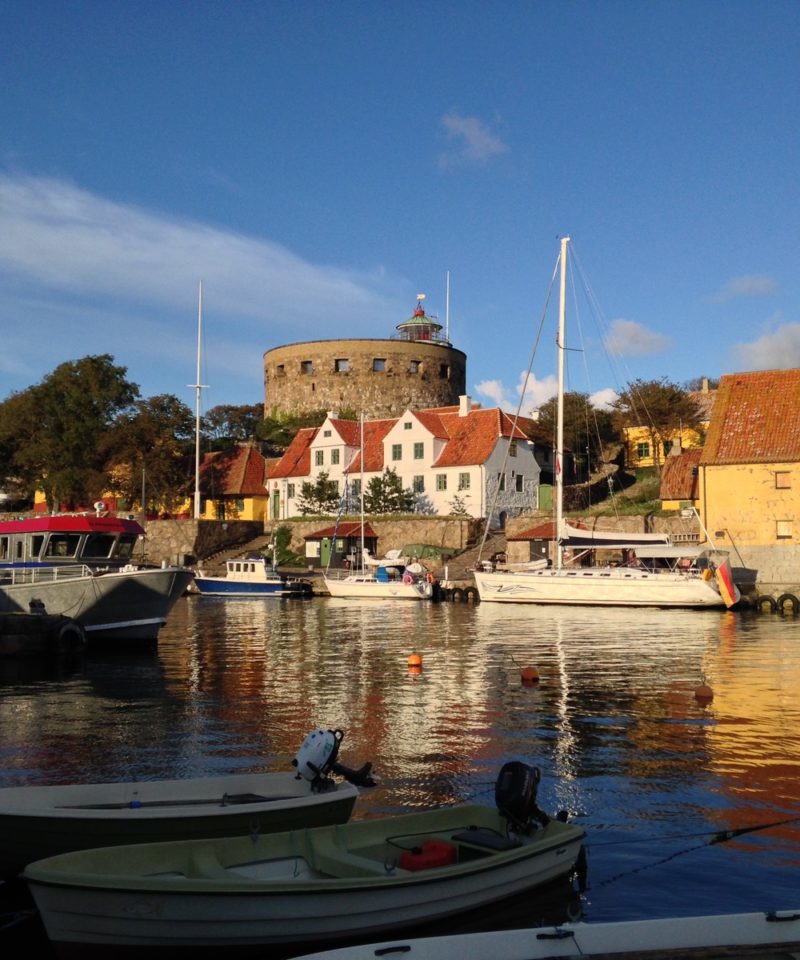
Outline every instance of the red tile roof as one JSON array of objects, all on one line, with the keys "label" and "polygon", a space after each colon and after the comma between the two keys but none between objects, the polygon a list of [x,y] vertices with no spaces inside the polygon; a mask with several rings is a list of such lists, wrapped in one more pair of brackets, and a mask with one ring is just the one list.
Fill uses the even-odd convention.
[{"label": "red tile roof", "polygon": [[513,421],[509,416],[495,408],[484,410],[473,410],[466,416],[462,417],[457,414],[445,414],[440,416],[443,425],[447,431],[448,441],[434,466],[439,467],[467,465],[485,463],[495,446],[500,436],[513,437],[522,440],[526,438],[519,425],[512,431]]},{"label": "red tile roof", "polygon": [[209,453],[204,456],[200,466],[200,486],[205,496],[237,496],[241,497],[266,496],[268,492],[266,486],[267,462],[261,453],[252,445],[243,445],[227,451]]},{"label": "red tile roof", "polygon": [[731,374],[721,377],[700,464],[705,465],[762,463],[800,461],[800,369],[790,369]]},{"label": "red tile roof", "polygon": [[702,453],[702,448],[697,447],[684,450],[678,455],[670,455],[666,457],[661,474],[660,493],[660,500],[695,500],[699,498],[698,479],[698,467]]},{"label": "red tile roof", "polygon": [[310,445],[318,432],[318,428],[303,428],[298,431],[275,469],[270,471],[269,478],[274,479],[285,477],[310,476]]},{"label": "red tile roof", "polygon": [[[364,472],[379,472],[383,470],[384,463],[383,458],[383,442],[386,436],[398,421],[396,419],[388,420],[364,421]],[[358,475],[361,471],[361,452],[359,448],[350,465],[345,470],[346,475]],[[360,447],[360,438],[354,444]]]},{"label": "red tile roof", "polygon": [[[361,537],[361,521],[345,521],[337,525],[333,525],[306,535],[305,534],[304,539],[320,539],[326,537],[333,537],[334,535],[343,539],[357,537]],[[364,522],[363,538],[377,538],[377,535],[369,522]]]}]

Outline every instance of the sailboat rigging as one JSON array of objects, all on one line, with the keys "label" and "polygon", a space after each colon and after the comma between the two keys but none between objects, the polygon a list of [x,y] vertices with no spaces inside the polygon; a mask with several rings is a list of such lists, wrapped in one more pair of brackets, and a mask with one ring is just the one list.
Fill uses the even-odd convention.
[{"label": "sailboat rigging", "polygon": [[[569,237],[563,237],[560,251],[559,317],[557,343],[558,376],[557,427],[555,458],[555,525],[557,542],[554,567],[521,570],[493,571],[476,570],[474,575],[481,602],[492,602],[608,606],[647,606],[701,608],[731,606],[740,599],[739,591],[733,583],[727,553],[714,549],[712,545],[672,547],[666,535],[586,531],[569,525],[563,516],[564,456],[564,357],[566,349],[566,286]],[[600,549],[618,548],[628,551],[629,558],[640,557],[627,565],[569,566],[564,563],[566,548],[576,548],[593,554]],[[641,560],[663,560],[663,567],[648,566]]]}]

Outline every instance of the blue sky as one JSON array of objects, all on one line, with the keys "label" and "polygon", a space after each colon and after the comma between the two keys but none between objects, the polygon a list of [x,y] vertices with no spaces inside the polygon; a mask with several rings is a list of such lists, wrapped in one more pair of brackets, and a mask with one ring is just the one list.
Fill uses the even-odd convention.
[{"label": "blue sky", "polygon": [[[474,399],[515,409],[562,236],[568,233],[602,321],[596,333],[585,332],[570,363],[570,388],[604,396],[634,378],[685,380],[742,370],[800,366],[800,184],[799,169],[800,4],[796,0],[657,2],[449,2],[169,2],[7,0],[0,9],[0,399],[39,380],[61,362],[93,353],[111,352],[146,396],[169,391],[193,405],[198,280],[204,285],[204,407],[263,400],[262,354],[276,345],[311,339],[391,335],[424,291],[428,310],[444,319],[446,274],[451,276],[450,339],[468,355],[468,391]],[[554,394],[552,334],[546,330],[537,353],[526,409]]]}]

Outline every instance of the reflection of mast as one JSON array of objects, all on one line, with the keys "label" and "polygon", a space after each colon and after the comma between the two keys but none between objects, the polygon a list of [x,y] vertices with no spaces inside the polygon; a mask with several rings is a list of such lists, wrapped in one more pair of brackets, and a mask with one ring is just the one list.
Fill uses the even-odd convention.
[{"label": "reflection of mast", "polygon": [[554,642],[559,676],[559,695],[555,704],[558,734],[554,748],[555,788],[559,798],[558,806],[573,810],[580,808],[577,795],[578,776],[575,769],[576,751],[576,736],[572,728],[569,706],[570,692],[570,681],[565,654],[563,632],[564,623],[561,617],[556,617]]}]

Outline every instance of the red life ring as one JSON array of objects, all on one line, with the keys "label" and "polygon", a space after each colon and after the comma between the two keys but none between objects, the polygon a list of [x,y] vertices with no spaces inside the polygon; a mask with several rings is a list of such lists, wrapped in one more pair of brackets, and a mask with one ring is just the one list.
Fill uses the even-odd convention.
[{"label": "red life ring", "polygon": [[402,582],[405,584],[411,584],[415,581],[413,577],[409,572],[405,572],[402,577]]}]

